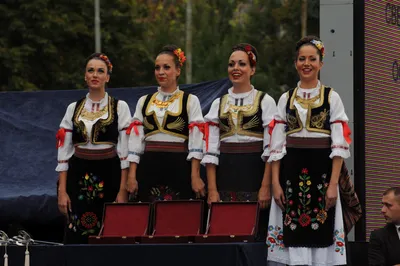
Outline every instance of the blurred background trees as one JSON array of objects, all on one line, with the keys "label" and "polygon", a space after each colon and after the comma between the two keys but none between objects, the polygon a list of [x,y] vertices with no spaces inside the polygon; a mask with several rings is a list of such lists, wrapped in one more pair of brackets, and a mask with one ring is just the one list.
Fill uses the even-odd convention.
[{"label": "blurred background trees", "polygon": [[[192,56],[191,67],[191,82],[195,83],[223,78],[227,77],[227,63],[233,45],[242,42],[250,43],[256,47],[259,53],[257,71],[252,81],[256,88],[266,91],[276,98],[285,90],[296,85],[297,77],[293,64],[295,43],[305,34],[319,35],[319,1],[294,0],[191,0],[191,27],[187,30],[186,26],[189,19],[187,15],[188,0],[120,0],[106,1],[102,0],[101,5],[101,48],[110,58],[114,67],[109,87],[130,87],[156,85],[153,70],[155,57],[164,44],[176,44],[184,50],[190,49]],[[18,91],[84,89],[84,60],[94,51],[94,0],[3,0],[0,6],[0,24],[0,91]],[[186,84],[184,68],[180,82]],[[187,45],[187,39],[191,34],[191,40]]]}]

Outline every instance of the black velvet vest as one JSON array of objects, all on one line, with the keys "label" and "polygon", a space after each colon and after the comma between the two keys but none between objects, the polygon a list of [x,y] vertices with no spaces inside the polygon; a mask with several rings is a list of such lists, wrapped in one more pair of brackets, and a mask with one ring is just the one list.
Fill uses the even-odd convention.
[{"label": "black velvet vest", "polygon": [[178,113],[173,113],[167,110],[165,113],[163,121],[161,124],[158,121],[156,115],[154,111],[148,111],[151,104],[156,100],[156,96],[158,93],[153,94],[150,98],[148,94],[143,105],[142,111],[143,117],[143,125],[145,137],[158,133],[163,133],[182,138],[188,139],[189,133],[188,124],[189,126],[189,119],[187,109],[187,105],[189,94],[181,91],[178,99],[179,109]]},{"label": "black velvet vest", "polygon": [[221,139],[234,135],[234,134],[251,136],[256,137],[263,138],[264,131],[262,119],[262,114],[261,103],[265,95],[265,92],[258,91],[255,98],[253,106],[250,110],[246,111],[237,111],[237,120],[236,127],[233,121],[231,112],[224,112],[225,107],[228,102],[228,94],[221,97],[219,109],[219,116],[220,138]]},{"label": "black velvet vest", "polygon": [[91,132],[90,138],[88,140],[85,124],[81,121],[77,120],[81,115],[85,105],[86,97],[78,101],[75,108],[72,120],[73,124],[72,140],[74,145],[86,144],[86,143],[90,142],[93,144],[117,144],[119,135],[118,126],[118,114],[117,112],[118,100],[108,95],[108,105],[106,106],[108,109],[108,117],[105,119],[99,119],[93,126]]},{"label": "black velvet vest", "polygon": [[[311,132],[316,132],[330,134],[330,105],[329,98],[330,94],[333,89],[329,87],[322,86],[320,91],[319,100],[320,100],[318,104],[308,103],[308,109],[306,123],[306,129]],[[286,134],[289,135],[293,133],[301,131],[303,129],[303,125],[299,117],[297,108],[294,104],[297,92],[297,88],[288,91],[288,99],[286,107]]]}]

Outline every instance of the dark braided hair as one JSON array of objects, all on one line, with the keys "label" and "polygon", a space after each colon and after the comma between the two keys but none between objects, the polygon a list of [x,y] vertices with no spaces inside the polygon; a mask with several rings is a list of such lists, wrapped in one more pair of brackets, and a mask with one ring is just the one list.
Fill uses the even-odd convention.
[{"label": "dark braided hair", "polygon": [[[317,50],[318,53],[320,57],[320,61],[323,61],[324,53],[324,48],[321,40],[317,36],[309,35],[310,36],[306,36],[299,40],[296,44],[296,60],[297,60],[299,53],[300,48],[305,45],[307,45],[314,46]],[[321,42],[322,46],[322,49],[321,47],[317,47],[317,45],[312,42],[316,42],[314,41]]]},{"label": "dark braided hair", "polygon": [[93,54],[89,56],[86,60],[86,62],[85,66],[87,65],[89,61],[93,59],[97,59],[102,61],[106,64],[107,68],[107,73],[109,74],[113,73],[112,72],[113,65],[112,65],[110,60],[107,55],[106,55],[103,53],[93,53]]},{"label": "dark braided hair", "polygon": [[178,52],[179,47],[175,45],[165,45],[161,50],[158,55],[165,54],[171,55],[174,59],[175,64],[177,68],[181,68],[186,59],[183,54],[183,52],[181,49],[182,55],[184,58],[184,59],[179,57],[176,53],[177,50]]},{"label": "dark braided hair", "polygon": [[241,44],[237,44],[232,47],[232,53],[236,51],[242,51],[248,54],[249,58],[250,65],[251,67],[255,67],[257,63],[258,57],[258,53],[255,47],[250,44],[246,43],[239,43]]}]

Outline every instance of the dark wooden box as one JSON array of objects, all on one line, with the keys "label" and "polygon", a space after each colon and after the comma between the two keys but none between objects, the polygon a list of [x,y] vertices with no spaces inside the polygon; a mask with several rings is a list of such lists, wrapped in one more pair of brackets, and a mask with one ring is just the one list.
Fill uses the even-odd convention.
[{"label": "dark wooden box", "polygon": [[98,236],[89,236],[89,244],[131,244],[138,243],[141,236],[147,235],[150,216],[151,214],[151,203],[106,203],[105,206],[103,216],[103,226]]},{"label": "dark wooden box", "polygon": [[201,235],[195,237],[195,242],[200,243],[215,243],[238,242],[254,242],[257,233],[257,229],[259,210],[259,206],[258,202],[217,202],[211,204],[208,217],[207,226],[205,234]]},{"label": "dark wooden box", "polygon": [[179,200],[175,201],[158,201],[154,202],[154,215],[152,221],[152,232],[147,236],[143,236],[139,239],[141,243],[186,243],[193,242],[195,236],[200,234],[202,226],[203,216],[203,201],[199,200]]}]

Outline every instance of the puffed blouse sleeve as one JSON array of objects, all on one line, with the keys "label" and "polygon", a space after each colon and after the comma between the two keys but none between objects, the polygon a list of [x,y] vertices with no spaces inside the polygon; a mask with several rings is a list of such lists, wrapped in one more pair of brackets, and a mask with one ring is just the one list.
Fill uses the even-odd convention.
[{"label": "puffed blouse sleeve", "polygon": [[220,98],[214,100],[207,115],[204,118],[207,129],[206,130],[206,137],[204,143],[204,155],[203,159],[201,163],[204,165],[208,164],[212,164],[219,165],[220,145],[220,139],[219,116],[219,112]]},{"label": "puffed blouse sleeve", "polygon": [[117,152],[121,162],[121,169],[125,169],[129,167],[129,161],[127,161],[128,153],[128,144],[129,136],[125,133],[128,128],[130,124],[131,118],[131,113],[128,105],[125,101],[119,100],[117,109],[118,115],[118,126],[119,134],[117,146]]},{"label": "puffed blouse sleeve", "polygon": [[134,162],[138,164],[140,163],[140,156],[143,154],[145,146],[145,139],[143,125],[143,119],[142,108],[145,100],[147,96],[142,96],[137,103],[135,112],[133,117],[131,123],[129,131],[128,150],[128,162]]},{"label": "puffed blouse sleeve", "polygon": [[68,171],[68,162],[74,153],[74,148],[72,140],[72,136],[73,124],[72,120],[73,116],[75,110],[76,102],[70,104],[67,108],[66,112],[60,124],[60,127],[57,133],[56,137],[57,141],[58,163],[56,169],[57,173],[58,172]]},{"label": "puffed blouse sleeve", "polygon": [[270,155],[268,161],[269,162],[281,160],[286,154],[286,134],[285,130],[286,122],[286,106],[288,99],[288,94],[286,93],[280,97],[277,107],[277,112],[275,113],[274,120],[270,126],[272,129],[270,144],[270,152],[269,150]]},{"label": "puffed blouse sleeve", "polygon": [[348,120],[343,103],[338,93],[332,91],[330,95],[330,112],[331,134],[331,151],[330,158],[337,156],[341,157],[345,159],[350,157],[350,153],[349,146],[351,142],[350,135],[351,134],[350,129],[348,125]]}]

